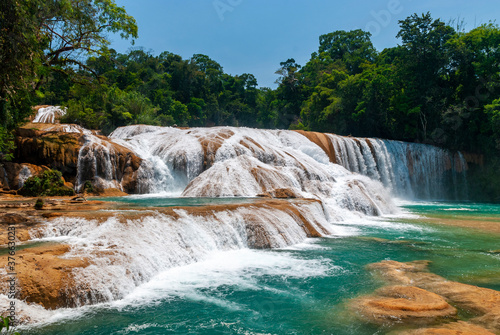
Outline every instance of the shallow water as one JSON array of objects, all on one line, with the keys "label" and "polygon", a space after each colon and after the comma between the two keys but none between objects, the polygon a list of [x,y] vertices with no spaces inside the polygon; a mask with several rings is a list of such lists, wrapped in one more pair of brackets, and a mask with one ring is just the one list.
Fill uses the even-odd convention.
[{"label": "shallow water", "polygon": [[[46,324],[19,329],[25,333],[41,335],[54,334],[320,334],[383,334],[388,331],[360,322],[346,311],[345,304],[350,298],[371,292],[382,285],[365,270],[365,265],[388,259],[404,262],[416,260],[431,260],[430,270],[448,279],[500,290],[500,259],[498,235],[469,229],[443,226],[421,222],[410,214],[439,215],[475,218],[481,217],[500,218],[500,206],[483,204],[415,203],[404,205],[408,212],[398,217],[358,220],[335,224],[336,236],[309,240],[305,243],[284,249],[262,251],[246,249],[212,253],[202,262],[170,269],[159,274],[150,281],[138,287],[122,300],[95,306],[51,312]],[[156,201],[169,205],[167,200],[160,198]]]},{"label": "shallow water", "polygon": [[167,197],[161,194],[155,195],[151,195],[139,195],[122,197],[90,198],[93,199],[115,202],[119,204],[125,204],[131,207],[171,207],[180,206],[185,207],[198,206],[217,205],[238,204],[251,203],[262,199],[264,198],[242,197],[219,197],[215,198],[205,197]]}]

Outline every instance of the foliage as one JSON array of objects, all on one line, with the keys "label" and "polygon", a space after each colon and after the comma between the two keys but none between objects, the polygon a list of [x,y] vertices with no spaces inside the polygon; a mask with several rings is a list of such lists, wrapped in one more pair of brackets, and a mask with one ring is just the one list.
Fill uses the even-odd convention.
[{"label": "foliage", "polygon": [[35,205],[34,206],[35,209],[40,210],[43,208],[44,204],[43,200],[42,198],[38,198],[36,201]]},{"label": "foliage", "polygon": [[12,133],[8,131],[8,130],[1,126],[0,127],[0,161],[9,161],[13,158],[14,142]]},{"label": "foliage", "polygon": [[[336,133],[342,135],[367,136],[427,143],[449,148],[497,155],[499,151],[498,100],[500,96],[500,27],[491,23],[480,26],[468,32],[458,31],[428,13],[420,15],[414,14],[399,22],[401,45],[377,52],[371,42],[369,33],[360,30],[331,32],[320,36],[318,49],[303,67],[292,58],[281,62],[277,72],[277,89],[257,88],[257,81],[252,74],[232,75],[224,73],[222,66],[205,55],[196,54],[188,60],[166,51],[156,56],[139,48],[122,55],[114,51],[88,58],[85,64],[87,70],[98,75],[100,79],[89,80],[85,85],[71,82],[68,77],[51,75],[47,77],[47,85],[41,91],[44,97],[39,102],[69,106],[68,113],[63,121],[77,123],[89,128],[101,129],[106,133],[117,127],[137,123],[167,126],[203,126],[224,125],[275,128],[303,129]],[[54,103],[54,96],[60,99]]]},{"label": "foliage", "polygon": [[[109,55],[89,58],[86,65],[100,76],[100,80],[92,80],[84,85],[76,83],[69,86],[63,94],[60,103],[68,107],[68,112],[62,121],[80,124],[88,128],[99,129],[109,132],[117,127],[140,123],[144,124],[168,126],[205,126],[209,125],[262,126],[256,115],[261,95],[255,77],[250,74],[231,76],[224,73],[220,65],[205,55],[198,54],[185,61],[179,56],[166,52],[156,56],[137,48],[126,55],[111,50]],[[62,81],[59,86],[54,83],[43,92],[45,97],[52,97],[54,90],[63,91],[62,87],[66,87],[67,83]],[[48,99],[41,99],[40,103],[49,103]]]},{"label": "foliage", "polygon": [[[137,37],[137,27],[134,19],[126,13],[124,9],[116,5],[113,0],[62,0],[58,1],[40,0],[21,1],[13,0],[3,0],[0,4],[0,72],[0,129],[11,130],[24,121],[32,112],[31,107],[35,104],[37,99],[46,97],[41,89],[43,85],[62,77],[66,77],[66,85],[69,80],[74,81],[86,82],[85,78],[96,74],[84,64],[87,57],[94,55],[104,56],[109,53],[106,33],[120,33],[123,38]],[[0,151],[12,144],[4,136],[0,136]],[[55,101],[54,84],[47,97]],[[64,91],[59,88],[58,93]]]},{"label": "foliage", "polygon": [[95,193],[96,191],[91,181],[88,180],[84,182],[83,187],[83,193]]},{"label": "foliage", "polygon": [[17,193],[24,196],[70,196],[75,194],[73,189],[65,186],[63,181],[61,172],[54,170],[46,170],[38,176],[34,176],[30,177],[25,181],[23,187]]},{"label": "foliage", "polygon": [[168,51],[156,55],[137,48],[124,55],[108,48],[105,32],[120,32],[126,37],[137,37],[136,22],[111,0],[68,0],[58,1],[36,0],[20,3],[14,0],[4,0],[0,17],[3,29],[0,38],[2,68],[0,78],[0,151],[7,159],[10,148],[8,131],[29,113],[29,106],[34,103],[68,106],[68,112],[63,121],[79,124],[108,133],[117,127],[138,123],[167,126],[205,126],[224,125],[306,130],[332,132],[341,135],[368,136],[433,144],[452,149],[483,153],[490,157],[498,157],[500,152],[500,27],[493,23],[484,24],[469,31],[453,27],[428,13],[414,14],[399,22],[400,45],[377,52],[373,46],[370,33],[360,30],[331,32],[320,36],[318,49],[303,67],[291,58],[278,64],[276,89],[258,88],[257,79],[251,74],[231,75],[224,72],[223,67],[207,55],[196,54],[187,60]]},{"label": "foliage", "polygon": [[10,318],[0,316],[0,333],[2,333],[5,328],[5,334],[8,335],[20,335],[20,333],[18,332],[13,332],[11,328],[10,330]]}]

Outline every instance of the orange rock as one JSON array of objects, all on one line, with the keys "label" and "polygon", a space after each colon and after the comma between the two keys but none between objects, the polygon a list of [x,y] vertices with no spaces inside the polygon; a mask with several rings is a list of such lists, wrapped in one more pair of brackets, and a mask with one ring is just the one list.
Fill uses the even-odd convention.
[{"label": "orange rock", "polygon": [[443,325],[439,328],[428,328],[413,330],[406,331],[396,333],[399,335],[495,335],[495,334],[482,327],[462,321],[460,321],[447,324]]},{"label": "orange rock", "polygon": [[336,154],[335,149],[332,143],[327,134],[320,133],[300,130],[295,131],[299,133],[307,138],[312,142],[316,144],[328,155],[330,162],[337,163]]},{"label": "orange rock", "polygon": [[[6,166],[6,178],[2,177],[5,173],[0,170],[0,186],[5,187],[7,183],[11,189],[16,189],[16,181],[22,166],[29,166],[35,175],[47,168],[57,169],[62,172],[63,176],[68,183],[76,184],[76,179],[80,149],[86,141],[85,135],[90,133],[77,125],[29,123],[16,130],[15,142],[16,144],[15,159],[18,164],[12,163],[9,171]],[[143,160],[130,150],[111,141],[107,137],[92,133],[109,146],[114,157],[116,170],[114,174],[117,182],[125,192],[135,193],[137,185],[137,172]],[[84,168],[83,171],[89,176],[81,176],[83,180],[93,180],[96,171]],[[74,132],[66,132],[69,127]]]},{"label": "orange rock", "polygon": [[[71,303],[76,295],[86,295],[85,288],[76,287],[72,277],[72,268],[85,267],[90,263],[85,259],[60,258],[69,251],[70,247],[67,245],[48,245],[20,250],[16,251],[16,268],[18,288],[17,298],[29,302],[38,303],[49,309],[71,306]],[[1,268],[7,267],[7,257],[2,257],[0,263]],[[7,290],[7,283],[3,280],[2,287],[2,291]]]},{"label": "orange rock", "polygon": [[411,285],[419,288],[424,289],[439,295],[451,302],[456,306],[464,309],[471,313],[476,314],[476,316],[468,321],[479,325],[496,332],[500,332],[500,292],[494,290],[447,280],[445,278],[429,272],[427,268],[429,261],[419,261],[404,263],[393,261],[382,261],[382,262],[369,265],[368,268],[375,271],[384,279],[391,284],[402,285]]},{"label": "orange rock", "polygon": [[362,317],[376,323],[383,324],[388,321],[397,322],[411,322],[428,323],[433,322],[438,319],[452,317],[456,315],[456,309],[447,303],[444,298],[431,292],[412,286],[387,286],[376,291],[374,296],[363,297],[353,301],[352,305],[358,310]]}]

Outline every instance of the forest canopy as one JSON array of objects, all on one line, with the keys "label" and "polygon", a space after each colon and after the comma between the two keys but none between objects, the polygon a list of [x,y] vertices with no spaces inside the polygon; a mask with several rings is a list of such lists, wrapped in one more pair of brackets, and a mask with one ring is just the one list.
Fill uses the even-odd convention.
[{"label": "forest canopy", "polygon": [[69,109],[64,121],[109,133],[117,127],[138,123],[167,126],[209,126],[222,125],[288,129],[300,129],[356,136],[376,137],[432,144],[452,149],[498,155],[500,147],[500,27],[493,23],[488,23],[467,31],[433,18],[430,13],[415,14],[399,22],[399,45],[379,51],[372,45],[370,33],[360,30],[331,32],[320,36],[318,49],[306,64],[299,65],[292,57],[280,63],[276,71],[278,88],[258,88],[257,79],[251,74],[230,75],[224,72],[222,66],[207,55],[197,54],[188,59],[167,51],[157,55],[137,47],[124,55],[108,48],[105,32],[121,33],[124,38],[137,37],[137,27],[133,18],[111,0],[77,0],[51,1],[47,7],[44,0],[25,2],[6,0],[2,5],[2,33],[0,38],[2,70],[0,86],[0,142],[7,148],[8,131],[17,125],[31,112],[29,108],[36,104],[62,105]]}]

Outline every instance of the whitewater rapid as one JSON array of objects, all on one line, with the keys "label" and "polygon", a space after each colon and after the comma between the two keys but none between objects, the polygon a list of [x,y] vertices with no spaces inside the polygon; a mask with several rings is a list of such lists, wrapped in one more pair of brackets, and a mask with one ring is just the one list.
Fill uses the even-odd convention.
[{"label": "whitewater rapid", "polygon": [[[46,222],[31,233],[35,242],[56,242],[70,245],[70,251],[64,257],[90,259],[92,264],[84,268],[76,268],[71,272],[76,285],[69,288],[75,298],[68,305],[81,306],[127,301],[140,288],[152,286],[159,280],[165,282],[164,273],[180,272],[219,255],[243,254],[251,249],[281,249],[298,245],[312,237],[340,237],[361,234],[363,225],[378,225],[383,228],[386,223],[372,218],[400,213],[393,201],[394,196],[438,198],[450,193],[448,179],[465,180],[466,163],[461,155],[430,146],[374,139],[363,139],[326,135],[334,153],[334,160],[321,147],[298,132],[283,130],[266,130],[226,127],[181,129],[175,128],[137,125],[119,128],[106,139],[91,132],[81,132],[85,140],[80,149],[78,160],[76,189],[80,190],[88,179],[97,187],[122,189],[117,170],[118,148],[126,148],[142,159],[136,174],[136,193],[152,196],[159,194],[180,197],[263,197],[268,203],[203,208],[201,211],[179,208],[167,213],[157,210],[143,210],[137,215],[129,215],[133,210],[118,212],[107,218],[57,218]],[[306,200],[271,200],[277,194]],[[387,229],[409,229],[401,225],[387,224]],[[60,128],[64,131],[75,131],[76,128]],[[81,290],[88,293],[84,296],[76,294]],[[26,310],[39,308],[26,305]]]}]

